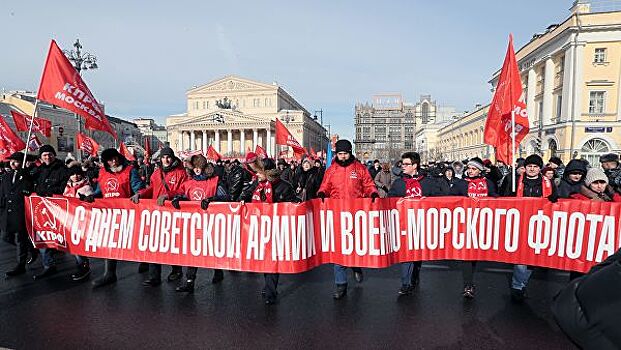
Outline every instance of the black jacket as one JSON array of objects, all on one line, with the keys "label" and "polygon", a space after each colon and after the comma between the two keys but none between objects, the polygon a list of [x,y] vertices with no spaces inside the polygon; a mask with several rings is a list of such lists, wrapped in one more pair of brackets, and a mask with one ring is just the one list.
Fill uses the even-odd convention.
[{"label": "black jacket", "polygon": [[69,178],[68,170],[64,163],[60,159],[55,159],[50,165],[42,164],[33,170],[34,191],[41,196],[50,196],[54,194],[63,195],[65,187]]},{"label": "black jacket", "polygon": [[232,165],[226,177],[226,186],[230,196],[230,201],[234,201],[234,202],[242,200],[241,195],[244,188],[248,186],[252,178],[251,174],[245,169],[241,166],[237,165]]},{"label": "black jacket", "polygon": [[[319,168],[315,167],[311,167],[308,171],[302,171],[298,177],[295,186],[294,186],[298,197],[301,200],[308,200],[312,199],[317,198],[317,193],[322,181],[322,175]],[[304,196],[302,195],[304,192]]]},{"label": "black jacket", "polygon": [[[558,194],[559,198],[569,198],[573,194],[581,192],[581,188],[584,183],[585,176],[587,171],[587,167],[585,162],[577,159],[573,159],[568,163],[558,186]],[[574,182],[569,179],[569,172],[581,171],[583,175],[580,181]]]},{"label": "black jacket", "polygon": [[581,348],[602,350],[607,349],[621,349],[621,292],[621,249],[609,257],[606,260],[592,268],[589,273],[572,281],[556,296],[552,306],[552,311],[555,319],[562,330]]},{"label": "black jacket", "polygon": [[[542,185],[542,176],[540,173],[537,178],[533,179],[528,179],[524,174],[523,178],[524,186],[523,197],[542,197],[543,190]],[[504,188],[500,195],[507,197],[516,197],[516,192],[513,192],[511,183],[513,174],[509,174],[506,178],[506,183]],[[558,192],[556,186],[551,180],[552,192],[549,199],[558,198]],[[519,181],[519,177],[516,183],[516,191],[519,185],[517,182]]]},{"label": "black jacket", "polygon": [[[290,183],[279,178],[272,182],[273,198],[273,203],[286,202],[296,202],[298,201],[294,191],[293,187]],[[253,193],[256,188],[258,184],[258,180],[255,179],[249,187],[245,189],[241,199],[247,202],[251,202]]]},{"label": "black jacket", "polygon": [[25,206],[24,197],[34,190],[32,182],[28,169],[19,169],[16,173],[12,172],[4,173],[0,182],[0,227],[5,233],[26,232],[25,217]]},{"label": "black jacket", "polygon": [[436,180],[437,188],[437,196],[468,196],[468,184],[465,180],[453,177],[449,180],[447,177],[443,176]]},{"label": "black jacket", "polygon": [[[406,184],[403,178],[411,178],[413,177],[402,172],[401,176],[396,179],[391,186],[390,191],[389,189],[388,197],[406,197]],[[422,196],[436,196],[438,193],[435,182],[432,178],[424,176],[419,182],[421,186],[422,192]]]}]

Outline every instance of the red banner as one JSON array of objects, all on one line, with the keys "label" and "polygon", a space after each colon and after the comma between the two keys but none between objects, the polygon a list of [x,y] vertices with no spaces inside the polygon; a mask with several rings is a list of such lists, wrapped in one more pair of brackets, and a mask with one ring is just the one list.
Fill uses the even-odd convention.
[{"label": "red banner", "polygon": [[206,158],[212,160],[216,161],[222,158],[222,157],[215,149],[212,145],[210,145],[207,150]]},{"label": "red banner", "polygon": [[136,160],[132,152],[130,152],[130,151],[124,143],[125,142],[121,142],[120,145],[119,149],[119,153],[125,157],[128,161],[134,161]]},{"label": "red banner", "polygon": [[116,140],[117,136],[116,131],[112,128],[102,108],[76,70],[62,52],[54,40],[52,40],[40,84],[37,99],[38,99],[69,110],[85,118],[85,125],[87,129],[100,130],[110,133]]},{"label": "red banner", "polygon": [[500,74],[493,99],[490,105],[484,133],[484,142],[495,147],[496,147],[496,158],[506,164],[512,164],[513,151],[512,148],[512,113],[514,114],[515,122],[515,147],[517,148],[520,143],[529,131],[529,122],[525,104],[520,101],[522,93],[522,83],[513,47],[513,37],[510,35],[505,59]]},{"label": "red banner", "polygon": [[84,152],[89,154],[94,157],[96,157],[99,149],[99,146],[97,142],[93,139],[89,137],[82,133],[77,133],[76,137],[77,141],[77,148]]},{"label": "red banner", "polygon": [[14,152],[25,150],[26,146],[25,142],[10,128],[8,124],[3,117],[0,117],[0,139],[1,143],[0,146],[9,153],[6,157],[10,156]]},{"label": "red banner", "polygon": [[259,145],[256,145],[255,150],[255,154],[262,159],[270,158],[269,157],[267,153],[264,148]]},{"label": "red banner", "polygon": [[38,150],[43,144],[38,138],[36,134],[32,133],[30,139],[28,143],[28,151],[30,152],[34,152]]},{"label": "red banner", "polygon": [[275,122],[276,131],[275,142],[278,145],[284,145],[292,147],[295,154],[304,154],[307,152],[291,134],[284,124],[278,119],[276,119]]},{"label": "red banner", "polygon": [[177,265],[261,272],[295,273],[305,271],[326,263],[379,268],[402,262],[422,260],[478,260],[522,264],[583,272],[618,249],[621,242],[621,203],[566,200],[553,204],[541,199],[473,199],[465,197],[451,197],[415,199],[379,199],[373,204],[370,199],[348,200],[315,200],[298,204],[289,203],[267,204],[212,203],[207,211],[200,210],[200,202],[181,202],[182,210],[176,210],[169,206],[157,206],[153,200],[143,200],[137,205],[127,200],[98,199],[92,204],[61,197],[45,198],[33,196],[26,198],[27,227],[36,246],[58,248],[77,255]]},{"label": "red banner", "polygon": [[27,132],[29,131],[31,120],[33,124],[32,131],[39,132],[45,136],[49,138],[51,135],[51,130],[52,124],[50,120],[45,119],[37,117],[32,121],[33,118],[31,116],[17,112],[18,111],[11,110],[11,114],[13,119],[16,126],[17,131]]}]

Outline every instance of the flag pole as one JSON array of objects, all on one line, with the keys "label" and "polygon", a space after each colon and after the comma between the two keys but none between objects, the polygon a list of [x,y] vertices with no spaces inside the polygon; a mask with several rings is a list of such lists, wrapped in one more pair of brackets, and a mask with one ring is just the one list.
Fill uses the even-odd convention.
[{"label": "flag pole", "polygon": [[515,109],[512,109],[511,114],[511,120],[512,128],[511,126],[512,134],[511,132],[512,140],[512,168],[514,173],[512,177],[512,192],[516,192],[516,175],[517,177],[516,168],[515,136]]},{"label": "flag pole", "polygon": [[29,127],[28,135],[26,140],[26,147],[22,164],[22,169],[24,169],[26,165],[26,161],[28,152],[30,139],[34,122],[34,120],[37,116],[38,104],[38,99],[35,98],[34,110]]}]

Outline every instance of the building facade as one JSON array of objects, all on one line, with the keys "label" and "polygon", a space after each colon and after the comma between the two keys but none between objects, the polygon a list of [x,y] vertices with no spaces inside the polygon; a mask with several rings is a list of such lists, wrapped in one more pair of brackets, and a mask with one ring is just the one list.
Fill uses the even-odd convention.
[{"label": "building facade", "polygon": [[187,101],[187,113],[169,116],[166,121],[167,137],[169,144],[177,151],[207,150],[210,144],[222,155],[234,157],[243,155],[249,150],[255,151],[256,146],[262,146],[271,156],[277,156],[286,151],[292,156],[292,151],[283,146],[275,144],[275,120],[279,118],[298,142],[308,149],[312,148],[316,151],[323,150],[328,141],[326,130],[306,109],[281,87],[276,84],[267,84],[235,76],[228,76],[191,89],[186,93]]}]

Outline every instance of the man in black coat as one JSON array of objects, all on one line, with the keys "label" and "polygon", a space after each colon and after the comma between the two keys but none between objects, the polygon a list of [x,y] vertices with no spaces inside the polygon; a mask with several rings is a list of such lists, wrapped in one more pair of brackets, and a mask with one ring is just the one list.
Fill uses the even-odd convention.
[{"label": "man in black coat", "polygon": [[15,152],[8,158],[11,171],[3,174],[0,183],[0,211],[1,217],[0,224],[4,232],[14,236],[17,247],[17,265],[10,270],[6,272],[6,277],[12,277],[24,274],[29,252],[34,256],[38,253],[31,243],[26,229],[24,197],[30,194],[33,187],[31,178],[29,173],[29,169],[22,168],[22,164],[24,159],[24,154],[20,152]]},{"label": "man in black coat", "polygon": [[[39,156],[42,164],[34,170],[32,175],[34,183],[34,190],[36,194],[42,197],[49,197],[55,195],[63,195],[65,187],[69,178],[69,171],[63,162],[56,158],[56,150],[50,145],[44,145],[39,150]],[[46,277],[56,272],[54,257],[51,250],[45,249],[40,249],[44,270],[39,274],[32,277],[35,279]]]}]

